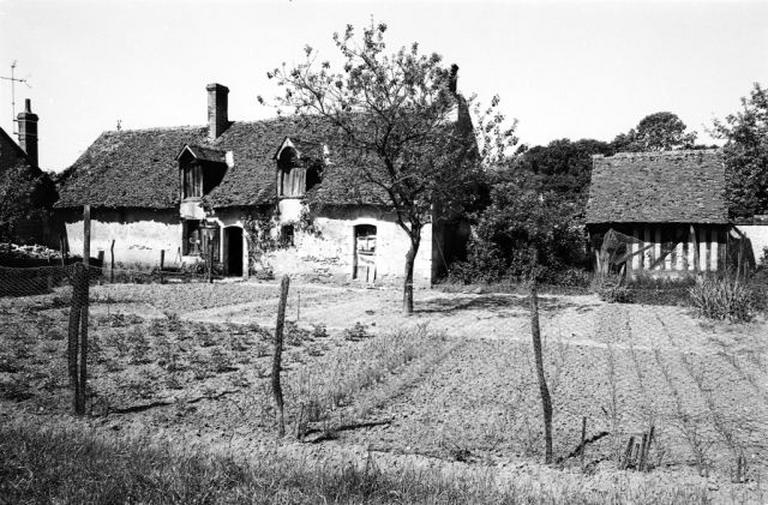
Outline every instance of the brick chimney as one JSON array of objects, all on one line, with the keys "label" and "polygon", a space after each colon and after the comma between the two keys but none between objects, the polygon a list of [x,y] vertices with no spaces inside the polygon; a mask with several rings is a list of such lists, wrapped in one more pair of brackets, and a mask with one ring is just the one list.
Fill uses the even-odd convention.
[{"label": "brick chimney", "polygon": [[25,101],[25,110],[17,115],[18,128],[19,132],[18,136],[20,145],[27,155],[27,157],[31,164],[36,167],[38,166],[38,116],[31,111],[31,100],[27,98]]},{"label": "brick chimney", "polygon": [[228,96],[229,90],[227,87],[217,83],[207,84],[206,89],[208,93],[208,104],[207,108],[209,129],[208,138],[212,140],[217,138],[228,128],[230,124],[228,120]]}]

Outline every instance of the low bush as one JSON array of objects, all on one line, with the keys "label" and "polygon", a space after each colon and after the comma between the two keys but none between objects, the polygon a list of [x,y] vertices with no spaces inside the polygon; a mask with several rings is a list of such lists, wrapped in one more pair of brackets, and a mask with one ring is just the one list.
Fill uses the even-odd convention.
[{"label": "low bush", "polygon": [[690,297],[689,290],[696,283],[696,278],[692,276],[686,276],[678,278],[671,278],[643,276],[638,276],[629,282],[627,286],[631,289],[633,303],[653,305],[690,306]]},{"label": "low bush", "polygon": [[700,278],[689,291],[691,302],[701,317],[718,320],[728,320],[732,322],[747,322],[753,319],[755,313],[764,303],[764,295],[759,288],[741,282],[728,279]]},{"label": "low bush", "polygon": [[622,283],[622,279],[616,275],[601,275],[594,278],[591,286],[592,290],[599,296],[601,300],[611,303],[631,303],[633,300],[633,292],[627,286]]}]

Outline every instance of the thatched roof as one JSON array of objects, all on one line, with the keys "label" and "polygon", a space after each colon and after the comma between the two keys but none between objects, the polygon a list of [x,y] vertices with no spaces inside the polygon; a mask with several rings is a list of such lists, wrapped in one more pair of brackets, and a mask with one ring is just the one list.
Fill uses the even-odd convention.
[{"label": "thatched roof", "polygon": [[724,197],[725,180],[723,160],[718,149],[633,153],[620,153],[609,157],[593,156],[593,167],[586,213],[586,224],[640,222],[651,223],[727,223],[727,209]]},{"label": "thatched roof", "polygon": [[[216,140],[208,140],[208,127],[184,127],[104,132],[63,175],[58,208],[77,207],[87,203],[95,207],[119,208],[124,207],[165,209],[175,207],[179,202],[179,167],[176,158],[185,146],[189,146],[194,155],[209,160],[222,161],[222,154],[232,150],[234,165],[228,169],[220,185],[215,188],[208,197],[213,207],[235,207],[271,204],[276,200],[275,150],[288,136],[307,159],[323,159],[323,144],[329,146],[330,163],[321,185],[327,187],[331,195],[338,192],[329,187],[338,184],[348,186],[350,182],[334,175],[334,167],[342,167],[346,160],[334,140],[339,136],[333,127],[321,118],[303,116],[280,118],[251,122],[235,122]],[[362,198],[369,198],[372,190],[362,189]]]}]

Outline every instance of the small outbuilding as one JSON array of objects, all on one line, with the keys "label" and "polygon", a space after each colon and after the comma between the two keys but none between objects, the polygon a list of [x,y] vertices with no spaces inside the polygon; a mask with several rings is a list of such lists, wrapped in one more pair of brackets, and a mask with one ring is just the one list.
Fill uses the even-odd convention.
[{"label": "small outbuilding", "polygon": [[594,253],[596,271],[602,272],[615,271],[626,274],[628,280],[643,275],[653,277],[675,277],[700,272],[720,272],[729,267],[728,251],[741,236],[729,222],[725,194],[725,170],[721,153],[715,149],[656,152],[622,153],[607,157],[599,155],[593,156],[593,171],[586,212],[586,223]]}]

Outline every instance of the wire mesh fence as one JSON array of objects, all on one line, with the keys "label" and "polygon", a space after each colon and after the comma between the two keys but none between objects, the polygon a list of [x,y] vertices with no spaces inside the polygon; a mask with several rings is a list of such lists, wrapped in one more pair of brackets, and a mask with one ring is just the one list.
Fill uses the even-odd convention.
[{"label": "wire mesh fence", "polygon": [[[209,282],[205,274],[178,279],[150,275],[145,282],[125,282],[100,266],[62,265],[23,269],[0,268],[2,324],[0,367],[3,399],[57,413],[77,411],[92,415],[126,415],[166,404],[191,417],[191,407],[212,400],[207,416],[232,415],[252,429],[274,429],[274,407],[269,389],[270,365],[280,287],[277,283]],[[417,291],[415,316],[402,318],[399,291],[305,285],[292,286],[286,303],[285,374],[286,433],[293,433],[310,418],[308,409],[321,384],[325,394],[337,394],[342,383],[348,403],[333,406],[334,415],[351,415],[352,404],[384,405],[394,420],[388,434],[376,434],[387,443],[419,448],[427,453],[458,456],[458,446],[473,454],[541,454],[541,407],[531,346],[529,301],[525,295],[489,293],[482,294]],[[552,399],[555,460],[567,461],[586,453],[584,465],[606,459],[630,467],[690,464],[704,473],[717,470],[745,479],[768,458],[768,394],[765,387],[768,352],[764,323],[734,326],[697,319],[688,308],[672,305],[606,303],[594,295],[544,295],[540,299],[544,368]],[[419,340],[414,332],[399,341],[391,336],[424,323],[448,340]],[[402,368],[392,375],[382,357]],[[141,272],[124,270],[125,280]],[[349,381],[366,385],[357,389]]]}]

